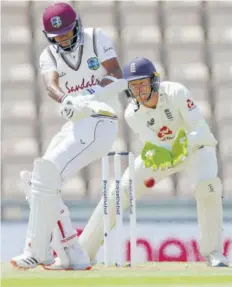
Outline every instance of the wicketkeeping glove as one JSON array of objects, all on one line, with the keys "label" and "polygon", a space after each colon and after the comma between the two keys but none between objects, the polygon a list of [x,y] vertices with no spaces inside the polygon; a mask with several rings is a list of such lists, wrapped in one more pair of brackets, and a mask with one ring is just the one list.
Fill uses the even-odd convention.
[{"label": "wicketkeeping glove", "polygon": [[143,161],[146,168],[152,168],[153,171],[160,170],[164,170],[172,167],[172,156],[171,152],[167,149],[162,147],[160,147],[150,142],[146,142],[144,147],[141,153],[141,157]]},{"label": "wicketkeeping glove", "polygon": [[181,128],[177,131],[177,133],[172,145],[172,146],[173,166],[175,167],[184,161],[188,155],[188,138],[185,129]]}]

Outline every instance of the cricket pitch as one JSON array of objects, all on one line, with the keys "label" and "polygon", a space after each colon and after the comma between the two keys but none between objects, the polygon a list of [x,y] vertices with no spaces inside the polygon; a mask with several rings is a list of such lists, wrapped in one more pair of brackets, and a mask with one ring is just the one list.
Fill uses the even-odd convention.
[{"label": "cricket pitch", "polygon": [[155,262],[151,263],[139,264],[134,267],[105,267],[101,264],[96,265],[89,271],[47,271],[40,267],[26,271],[14,269],[9,263],[1,263],[2,279],[2,287],[63,287],[102,286],[112,287],[117,286],[129,287],[136,286],[144,287],[153,286],[157,287],[166,286],[178,287],[181,286],[189,286],[193,287],[198,286],[218,286],[216,287],[232,286],[232,268],[213,268],[207,267],[205,263],[188,263],[170,262],[160,263]]}]

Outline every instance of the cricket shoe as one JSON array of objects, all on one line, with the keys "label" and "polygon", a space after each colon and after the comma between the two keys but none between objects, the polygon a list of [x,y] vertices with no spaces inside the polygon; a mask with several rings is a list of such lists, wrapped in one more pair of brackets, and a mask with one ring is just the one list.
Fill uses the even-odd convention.
[{"label": "cricket shoe", "polygon": [[74,245],[70,247],[65,247],[64,249],[66,256],[66,258],[58,258],[60,257],[55,258],[55,262],[49,266],[43,265],[43,268],[47,270],[89,270],[92,268],[89,257],[85,251],[78,245]]},{"label": "cricket shoe", "polygon": [[229,267],[229,264],[228,259],[220,252],[214,251],[212,252],[206,257],[207,261],[207,265],[211,267]]},{"label": "cricket shoe", "polygon": [[10,262],[15,268],[24,269],[29,269],[34,268],[40,265],[48,265],[53,264],[54,260],[55,259],[51,257],[46,260],[42,262],[40,262],[36,259],[28,254],[24,254],[26,253],[23,254],[12,258]]}]

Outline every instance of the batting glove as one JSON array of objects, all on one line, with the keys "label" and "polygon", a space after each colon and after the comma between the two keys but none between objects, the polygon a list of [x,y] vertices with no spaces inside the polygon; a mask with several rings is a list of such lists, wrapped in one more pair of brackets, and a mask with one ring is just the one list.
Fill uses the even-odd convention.
[{"label": "batting glove", "polygon": [[73,103],[72,98],[71,96],[64,96],[61,102],[61,106],[60,111],[62,115],[66,120],[70,120],[73,116],[74,112],[74,107]]},{"label": "batting glove", "polygon": [[61,106],[61,113],[65,119],[70,120],[70,119],[74,122],[78,121],[79,120],[90,116],[94,114],[95,112],[94,107],[94,103],[91,102],[93,101],[83,100],[83,98],[77,96],[77,97],[68,96],[62,101]]}]

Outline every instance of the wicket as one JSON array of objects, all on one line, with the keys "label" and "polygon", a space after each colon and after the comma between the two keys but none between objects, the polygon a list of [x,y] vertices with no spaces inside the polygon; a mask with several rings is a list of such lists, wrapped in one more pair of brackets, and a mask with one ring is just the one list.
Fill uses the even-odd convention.
[{"label": "wicket", "polygon": [[121,157],[124,156],[128,157],[129,169],[129,176],[128,180],[129,192],[129,202],[130,224],[130,248],[131,259],[130,266],[134,266],[136,263],[136,204],[134,178],[134,154],[130,152],[110,152],[108,155],[102,158],[102,187],[104,206],[104,246],[104,264],[106,267],[111,265],[110,252],[110,244],[109,240],[110,228],[110,222],[108,206],[109,173],[109,157],[113,156],[114,160],[114,180],[116,196],[116,225],[115,227],[117,236],[117,240],[120,252],[119,252],[117,260],[115,263],[119,266],[123,266],[124,262],[123,253],[123,243],[122,239],[123,227],[122,195],[122,192],[120,187],[121,183]]}]

